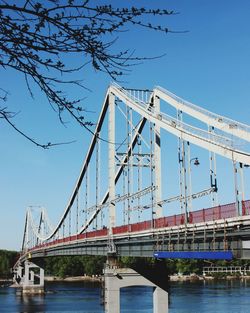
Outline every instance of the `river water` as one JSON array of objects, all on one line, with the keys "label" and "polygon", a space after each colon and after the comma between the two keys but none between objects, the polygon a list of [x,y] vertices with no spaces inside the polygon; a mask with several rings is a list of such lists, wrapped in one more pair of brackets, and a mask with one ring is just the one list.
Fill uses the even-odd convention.
[{"label": "river water", "polygon": [[[104,308],[101,303],[101,293],[100,284],[87,282],[76,282],[72,283],[66,282],[51,282],[46,285],[47,294],[43,296],[17,296],[15,288],[4,287],[0,288],[0,312],[9,313],[23,312],[30,313],[38,313],[47,312],[52,313],[56,312],[73,313],[104,313]],[[230,281],[221,281],[215,282],[211,281],[201,282],[171,282],[169,294],[170,301],[169,306],[169,313],[212,313],[216,312],[223,313],[250,313],[250,281],[244,280],[234,280]],[[132,287],[121,290],[121,313],[152,313],[152,288],[146,287]]]}]

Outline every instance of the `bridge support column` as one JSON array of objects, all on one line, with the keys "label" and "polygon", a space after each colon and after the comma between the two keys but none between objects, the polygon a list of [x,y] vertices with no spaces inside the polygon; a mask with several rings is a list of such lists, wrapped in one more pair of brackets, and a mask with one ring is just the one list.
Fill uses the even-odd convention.
[{"label": "bridge support column", "polygon": [[24,279],[24,267],[20,265],[19,265],[14,269],[13,274],[13,281],[14,285],[18,285],[17,286],[22,284]]},{"label": "bridge support column", "polygon": [[105,293],[104,295],[105,309],[105,313],[120,313],[120,289],[125,287],[134,286],[149,286],[153,287],[153,313],[168,313],[168,293],[164,290],[147,279],[139,274],[135,270],[128,268],[119,268],[116,266],[107,264],[104,270]]},{"label": "bridge support column", "polygon": [[159,287],[154,287],[153,296],[153,302],[154,306],[153,309],[153,313],[158,313],[162,312],[167,313],[168,311],[168,296],[167,292]]},{"label": "bridge support column", "polygon": [[[23,294],[33,294],[40,293],[38,294],[44,293],[44,269],[33,263],[29,261],[25,261],[24,266],[24,276],[22,284],[21,283],[23,290]],[[38,271],[38,273],[34,272]]]}]

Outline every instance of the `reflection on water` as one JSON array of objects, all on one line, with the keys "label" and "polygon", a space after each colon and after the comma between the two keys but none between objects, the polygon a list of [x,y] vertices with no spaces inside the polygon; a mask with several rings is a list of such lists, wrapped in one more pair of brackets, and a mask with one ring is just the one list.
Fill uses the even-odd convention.
[{"label": "reflection on water", "polygon": [[[51,282],[46,285],[46,295],[27,296],[17,295],[15,289],[6,287],[0,289],[0,312],[9,313],[21,312],[34,313],[52,313],[56,312],[73,313],[104,313],[104,309],[101,303],[102,302],[100,285],[96,283],[76,282],[72,283],[58,282]],[[209,313],[213,312],[226,313],[250,313],[250,281],[244,280],[233,280],[231,281],[221,281],[217,282],[211,281],[193,283],[189,282],[180,283],[176,282],[171,283],[169,295],[170,301],[169,313]],[[148,287],[134,287],[122,289],[121,294],[121,313],[152,313],[152,308],[153,304],[152,297],[152,288]]]},{"label": "reflection on water", "polygon": [[17,307],[18,312],[24,312],[28,313],[39,312],[44,313],[46,312],[45,301],[45,296],[43,295],[29,296],[31,295],[16,295]]},{"label": "reflection on water", "polygon": [[188,282],[171,284],[170,307],[171,308],[170,313],[194,313],[198,312],[207,313],[215,312],[224,313],[249,313],[250,301],[249,295],[250,289],[250,281],[246,280],[222,280],[220,281],[208,281],[193,283]]}]

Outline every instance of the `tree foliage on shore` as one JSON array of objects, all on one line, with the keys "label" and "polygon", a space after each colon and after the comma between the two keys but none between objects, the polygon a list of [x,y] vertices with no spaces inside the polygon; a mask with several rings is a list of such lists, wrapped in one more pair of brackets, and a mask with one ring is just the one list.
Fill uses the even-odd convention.
[{"label": "tree foliage on shore", "polygon": [[90,276],[93,275],[98,275],[102,274],[103,266],[106,260],[106,257],[100,256],[59,256],[57,257],[50,257],[45,259],[45,271],[46,275],[50,275],[65,278],[63,277],[70,276],[82,276],[85,274]]},{"label": "tree foliage on shore", "polygon": [[[0,0],[0,71],[21,72],[26,83],[30,95],[34,97],[33,88],[35,84],[46,97],[53,108],[57,113],[61,122],[64,123],[63,112],[67,113],[82,126],[90,130],[91,122],[85,120],[84,110],[80,103],[80,99],[72,99],[65,93],[65,85],[87,88],[81,83],[84,78],[84,70],[80,80],[74,78],[76,73],[85,69],[87,64],[96,71],[106,73],[115,80],[129,70],[131,66],[153,57],[145,56],[136,56],[134,49],[127,42],[127,47],[121,48],[117,42],[122,33],[136,27],[166,33],[173,32],[162,23],[167,20],[158,18],[176,14],[171,10],[136,6],[136,1],[129,7],[125,1],[123,7],[121,2],[102,1],[86,0],[21,0],[17,1],[7,0]],[[0,87],[0,117],[6,121],[26,138],[41,147],[46,148],[54,144],[40,144],[20,130],[11,120],[16,114],[8,109],[7,101],[10,91],[4,89],[3,82]]]},{"label": "tree foliage on shore", "polygon": [[[203,272],[203,267],[214,266],[228,267],[231,266],[240,266],[242,267],[250,265],[250,260],[243,260],[237,259],[229,261],[223,260],[209,260],[187,259],[164,259],[160,261],[165,263],[168,270],[168,274],[171,275],[180,273],[181,274],[186,275],[194,273],[194,274],[201,275]],[[120,257],[120,263],[124,266],[134,268],[143,266],[144,263],[150,264],[154,264],[157,260],[153,258],[142,258],[124,257]]]},{"label": "tree foliage on shore", "polygon": [[[44,266],[46,275],[58,276],[63,278],[67,276],[82,276],[85,274],[90,276],[95,275],[102,275],[103,267],[106,262],[106,256],[58,256],[56,257],[49,257],[44,259]],[[206,267],[211,265],[216,266],[249,266],[249,260],[216,261],[198,260],[179,259],[175,260],[167,259],[169,260],[162,260],[168,270],[169,275],[180,273],[183,274],[189,274],[193,273],[198,274],[202,274],[203,267]],[[11,278],[11,269],[17,260],[19,255],[17,251],[0,250],[0,278],[4,279]],[[154,265],[157,259],[151,258],[121,257],[118,260],[119,264],[124,267],[139,268],[145,265]]]},{"label": "tree foliage on shore", "polygon": [[11,278],[12,274],[11,273],[11,269],[16,261],[18,257],[18,252],[5,250],[0,250],[0,278],[7,279],[7,278]]}]

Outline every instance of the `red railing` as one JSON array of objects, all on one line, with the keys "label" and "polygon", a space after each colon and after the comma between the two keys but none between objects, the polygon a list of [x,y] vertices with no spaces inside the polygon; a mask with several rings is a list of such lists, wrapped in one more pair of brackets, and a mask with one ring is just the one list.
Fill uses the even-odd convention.
[{"label": "red railing", "polygon": [[[157,229],[160,228],[178,226],[185,224],[185,213],[176,215],[155,219],[152,221],[146,221],[135,223],[134,224],[117,226],[112,229],[114,235],[118,234],[122,234],[129,233],[144,231],[152,228],[152,227]],[[195,211],[189,213],[188,218],[188,223],[193,224],[212,221],[216,220],[232,218],[237,216],[237,212],[236,208],[235,203],[225,204],[227,205],[216,206],[211,208],[203,209]],[[41,244],[29,250],[40,249],[49,247],[53,245],[61,244],[74,241],[88,238],[92,238],[106,236],[108,235],[108,231],[107,227],[102,229],[96,230],[77,235],[74,235],[67,237],[55,240],[48,243]],[[242,216],[250,214],[250,200],[242,201]]]}]

